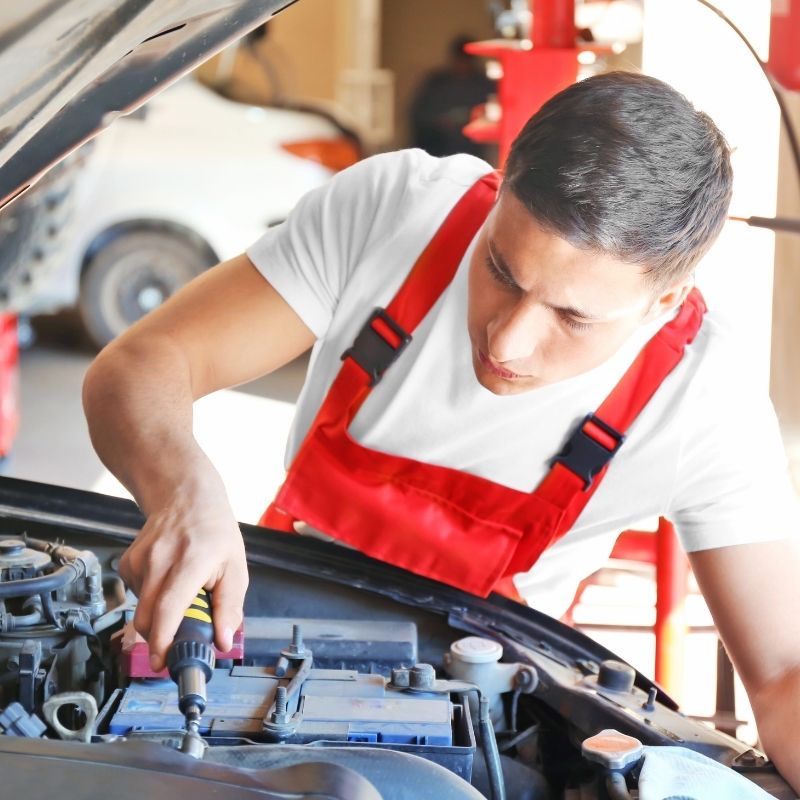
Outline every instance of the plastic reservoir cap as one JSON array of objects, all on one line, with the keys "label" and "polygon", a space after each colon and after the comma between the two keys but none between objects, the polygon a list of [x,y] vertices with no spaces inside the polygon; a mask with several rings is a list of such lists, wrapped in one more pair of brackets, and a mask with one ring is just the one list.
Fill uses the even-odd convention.
[{"label": "plastic reservoir cap", "polygon": [[450,648],[452,657],[465,663],[480,664],[497,662],[503,656],[503,648],[498,642],[488,639],[474,636],[461,639],[453,643]]},{"label": "plastic reservoir cap", "polygon": [[613,729],[606,729],[582,742],[582,754],[586,759],[600,764],[608,769],[620,770],[639,761],[643,754],[643,745],[638,739],[621,733]]}]

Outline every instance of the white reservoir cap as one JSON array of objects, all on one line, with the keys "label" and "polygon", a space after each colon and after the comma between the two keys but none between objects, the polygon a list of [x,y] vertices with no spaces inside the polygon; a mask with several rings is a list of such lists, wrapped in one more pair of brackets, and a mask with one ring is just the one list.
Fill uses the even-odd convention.
[{"label": "white reservoir cap", "polygon": [[583,741],[582,746],[582,753],[585,758],[600,764],[608,769],[615,770],[623,769],[639,761],[643,755],[643,745],[638,739],[621,733],[613,729],[604,729],[598,734]]},{"label": "white reservoir cap", "polygon": [[474,636],[461,639],[451,644],[450,650],[452,657],[465,663],[479,664],[497,662],[503,656],[503,648],[498,642],[488,639]]}]

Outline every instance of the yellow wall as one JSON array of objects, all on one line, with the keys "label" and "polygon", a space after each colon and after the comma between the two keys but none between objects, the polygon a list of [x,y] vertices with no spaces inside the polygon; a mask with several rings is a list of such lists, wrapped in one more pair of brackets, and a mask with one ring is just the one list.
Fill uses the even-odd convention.
[{"label": "yellow wall", "polygon": [[[233,73],[228,84],[233,95],[242,101],[267,102],[276,100],[276,86],[281,96],[294,100],[334,100],[337,74],[347,64],[351,35],[348,16],[346,10],[349,0],[303,0],[290,6],[268,22],[268,36],[255,46],[267,69],[244,47],[238,47],[233,66]],[[214,83],[227,74],[229,63],[224,53],[210,60],[197,71],[202,80]]]}]

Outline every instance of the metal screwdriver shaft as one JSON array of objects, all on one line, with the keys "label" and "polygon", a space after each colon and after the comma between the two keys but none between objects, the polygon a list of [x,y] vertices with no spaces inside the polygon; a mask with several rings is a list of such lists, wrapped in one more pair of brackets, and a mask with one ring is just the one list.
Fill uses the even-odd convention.
[{"label": "metal screwdriver shaft", "polygon": [[207,703],[206,685],[213,675],[215,660],[213,645],[214,632],[211,611],[211,596],[204,590],[200,590],[183,617],[167,656],[167,664],[171,678],[178,684],[179,708],[185,719],[186,731],[180,750],[196,758],[202,758],[205,748],[200,732],[200,722]]}]

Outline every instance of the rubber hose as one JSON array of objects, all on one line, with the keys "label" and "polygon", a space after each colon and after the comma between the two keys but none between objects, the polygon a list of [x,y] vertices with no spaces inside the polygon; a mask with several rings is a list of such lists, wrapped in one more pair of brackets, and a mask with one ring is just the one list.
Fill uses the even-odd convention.
[{"label": "rubber hose", "polygon": [[481,742],[487,769],[492,800],[506,800],[506,795],[501,763],[493,727],[490,719],[488,698],[481,694],[479,701],[479,723]]},{"label": "rubber hose", "polygon": [[43,613],[39,608],[29,613],[18,615],[10,615],[14,630],[21,628],[25,628],[34,626],[40,624],[43,618]]},{"label": "rubber hose", "polygon": [[21,597],[53,592],[77,580],[80,576],[80,571],[75,565],[67,564],[51,573],[33,578],[28,578],[4,582],[0,582],[0,598]]}]

